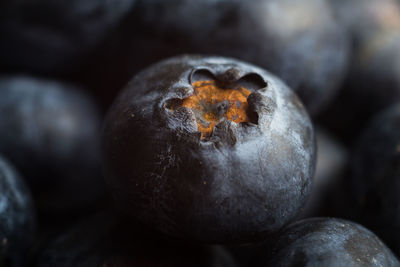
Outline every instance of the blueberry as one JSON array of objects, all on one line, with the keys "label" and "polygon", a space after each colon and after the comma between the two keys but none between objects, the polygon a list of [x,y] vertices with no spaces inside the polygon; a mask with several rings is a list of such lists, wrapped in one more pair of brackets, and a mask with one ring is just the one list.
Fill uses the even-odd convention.
[{"label": "blueberry", "polygon": [[400,101],[400,33],[400,4],[394,0],[375,1],[371,0],[357,0],[353,1],[339,0],[331,0],[335,7],[343,28],[348,30],[352,43],[352,51],[351,62],[348,75],[345,79],[343,87],[340,91],[336,100],[320,118],[321,123],[337,135],[348,144],[352,144],[373,115],[390,105]]},{"label": "blueberry", "polygon": [[371,232],[362,226],[352,222],[344,220],[331,218],[312,218],[299,221],[285,228],[275,240],[269,242],[252,266],[315,266],[325,266],[329,267],[344,266],[383,266],[388,267],[393,266],[400,266],[399,262],[390,250],[382,243],[380,239]]},{"label": "blueberry", "polygon": [[78,210],[85,207],[101,194],[102,186],[102,181],[100,169],[100,116],[94,103],[89,97],[81,93],[77,87],[53,81],[37,79],[25,76],[2,76],[0,80],[0,113],[4,115],[0,116],[0,152],[13,162],[31,187],[38,202],[38,208],[45,212],[54,212],[61,213],[67,211]]},{"label": "blueberry", "polygon": [[126,35],[132,35],[132,41],[115,62],[114,69],[121,69],[121,62],[126,61],[127,55],[131,55],[129,71],[137,70],[166,57],[184,53],[193,53],[212,54],[235,57],[258,65],[269,70],[285,81],[293,89],[297,92],[311,113],[316,114],[331,100],[342,80],[347,63],[348,42],[345,33],[335,20],[329,4],[324,0],[305,0],[301,1],[281,0],[257,0],[253,1],[229,0],[174,0],[170,1],[156,0],[138,0],[128,23]]},{"label": "blueberry", "polygon": [[295,217],[304,204],[310,193],[315,160],[315,148],[313,128],[301,101],[287,86],[274,76],[259,68],[231,58],[191,56],[180,56],[160,62],[136,75],[116,99],[105,120],[103,130],[104,166],[106,179],[115,195],[117,205],[133,217],[169,235],[180,238],[219,243],[244,243],[262,239],[265,235],[278,230]]},{"label": "blueberry", "polygon": [[6,0],[1,2],[0,15],[0,34],[2,38],[0,45],[0,67],[8,71],[12,70],[49,75],[64,75],[68,73],[79,73],[88,57],[102,41],[110,31],[114,30],[134,5],[135,0],[129,0],[107,1],[103,0],[69,1],[56,1],[42,0],[34,1],[24,0],[18,1]]},{"label": "blueberry", "polygon": [[2,157],[0,157],[0,266],[4,266],[15,267],[22,266],[25,254],[30,245],[33,240],[35,227],[35,215],[33,209],[33,201],[26,185],[14,168]]},{"label": "blueberry", "polygon": [[96,215],[80,223],[69,230],[63,232],[57,237],[47,242],[37,256],[35,266],[40,267],[71,267],[69,266],[82,267],[113,266],[113,267],[136,266],[150,266],[183,267],[189,266],[198,267],[233,267],[237,266],[229,253],[222,246],[205,246],[187,243],[178,243],[153,234],[131,222],[119,217],[114,214],[106,212]]},{"label": "blueberry", "polygon": [[400,198],[398,193],[400,188],[400,105],[398,104],[379,113],[368,125],[361,135],[357,143],[352,160],[352,174],[348,182],[351,185],[352,199],[355,204],[355,208],[357,219],[379,235],[394,251],[398,255],[400,255],[400,217],[398,214],[398,208],[400,205]]}]

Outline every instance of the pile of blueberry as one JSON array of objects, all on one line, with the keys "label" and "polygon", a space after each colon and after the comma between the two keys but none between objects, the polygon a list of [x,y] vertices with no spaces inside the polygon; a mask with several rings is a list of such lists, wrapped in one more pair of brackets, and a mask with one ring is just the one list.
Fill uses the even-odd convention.
[{"label": "pile of blueberry", "polygon": [[167,267],[368,266],[397,267],[400,263],[400,0],[35,0],[3,0],[0,4],[0,187],[0,267]]}]

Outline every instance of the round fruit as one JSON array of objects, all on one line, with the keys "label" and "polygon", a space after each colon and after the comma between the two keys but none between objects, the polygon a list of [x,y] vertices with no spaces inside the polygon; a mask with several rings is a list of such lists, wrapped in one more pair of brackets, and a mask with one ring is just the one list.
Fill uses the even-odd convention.
[{"label": "round fruit", "polygon": [[348,144],[354,143],[359,134],[374,115],[381,110],[395,103],[400,101],[400,5],[398,1],[392,0],[356,0],[352,1],[340,0],[331,0],[335,7],[343,28],[348,30],[352,43],[352,56],[348,74],[344,82],[343,87],[335,101],[330,105],[325,114],[321,115],[320,122],[327,128],[339,136]]},{"label": "round fruit", "polygon": [[0,117],[0,152],[12,161],[32,188],[33,193],[38,200],[37,205],[40,209],[59,213],[65,210],[80,209],[90,203],[99,196],[103,189],[100,168],[100,115],[91,98],[81,93],[77,87],[52,81],[20,76],[0,77],[0,113],[4,115]]},{"label": "round fruit", "polygon": [[33,210],[33,202],[30,193],[23,181],[12,166],[2,158],[0,158],[0,266],[8,266],[12,267],[22,266],[24,257],[23,257],[33,240],[35,224],[35,216]]},{"label": "round fruit", "polygon": [[274,73],[288,84],[300,97],[312,114],[316,114],[331,100],[342,80],[347,63],[348,42],[344,31],[335,20],[329,3],[325,0],[253,0],[249,1],[237,0],[138,0],[130,18],[127,34],[132,36],[131,44],[116,62],[115,68],[120,68],[120,61],[125,61],[127,54],[131,54],[130,66],[129,70],[141,68],[166,57],[184,53],[214,54],[238,58],[258,65]]},{"label": "round fruit", "polygon": [[352,175],[348,181],[351,187],[352,204],[354,202],[357,219],[379,235],[393,250],[398,255],[400,255],[400,217],[397,210],[400,206],[400,198],[399,194],[400,186],[400,104],[397,104],[379,114],[371,121],[363,132],[356,146],[354,155],[352,159]]},{"label": "round fruit", "polygon": [[8,71],[12,70],[39,73],[46,75],[64,75],[70,73],[78,73],[86,59],[109,32],[113,30],[127,14],[134,4],[135,0],[116,0],[112,1],[96,0],[81,1],[77,0],[60,1],[42,0],[33,1],[25,0],[4,0],[0,5],[0,33],[2,40],[0,47],[0,67]]},{"label": "round fruit", "polygon": [[104,162],[106,179],[111,186],[119,206],[134,217],[169,235],[208,242],[249,242],[261,239],[267,234],[278,230],[295,217],[304,204],[310,192],[315,161],[315,146],[313,129],[309,118],[302,104],[294,93],[278,79],[264,70],[234,59],[218,57],[182,56],[163,61],[143,71],[135,76],[115,101],[106,118],[103,130]]},{"label": "round fruit", "polygon": [[399,266],[400,263],[389,249],[370,231],[358,224],[343,220],[330,218],[312,218],[297,222],[289,226],[282,231],[277,239],[272,242],[265,248],[260,256],[252,266],[260,267],[263,266],[274,266],[278,267],[289,266],[325,266],[329,267],[344,266],[354,267],[367,266],[379,266],[392,267]]}]

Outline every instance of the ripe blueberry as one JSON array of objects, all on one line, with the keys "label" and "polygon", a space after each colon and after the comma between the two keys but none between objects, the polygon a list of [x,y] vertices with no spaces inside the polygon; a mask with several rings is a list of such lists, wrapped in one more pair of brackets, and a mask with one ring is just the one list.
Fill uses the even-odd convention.
[{"label": "ripe blueberry", "polygon": [[313,128],[303,105],[294,93],[276,77],[259,68],[234,59],[218,57],[180,56],[160,62],[136,75],[120,94],[109,111],[103,127],[104,166],[106,179],[113,191],[118,205],[133,217],[138,219],[165,233],[176,237],[207,242],[249,242],[261,239],[267,234],[278,230],[295,217],[304,204],[310,192],[315,160],[315,148]]}]

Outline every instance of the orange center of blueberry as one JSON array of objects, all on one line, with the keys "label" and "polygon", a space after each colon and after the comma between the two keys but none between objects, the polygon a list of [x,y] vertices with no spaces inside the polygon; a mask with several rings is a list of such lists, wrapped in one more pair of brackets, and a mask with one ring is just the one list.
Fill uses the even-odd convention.
[{"label": "orange center of blueberry", "polygon": [[215,125],[224,120],[229,120],[237,123],[249,121],[246,113],[248,105],[247,98],[252,92],[243,87],[239,87],[234,89],[219,87],[215,81],[211,80],[204,81],[197,81],[192,84],[194,91],[193,95],[183,100],[182,105],[184,107],[190,108],[194,112],[199,132],[200,130],[202,139],[203,139],[211,135]]}]

